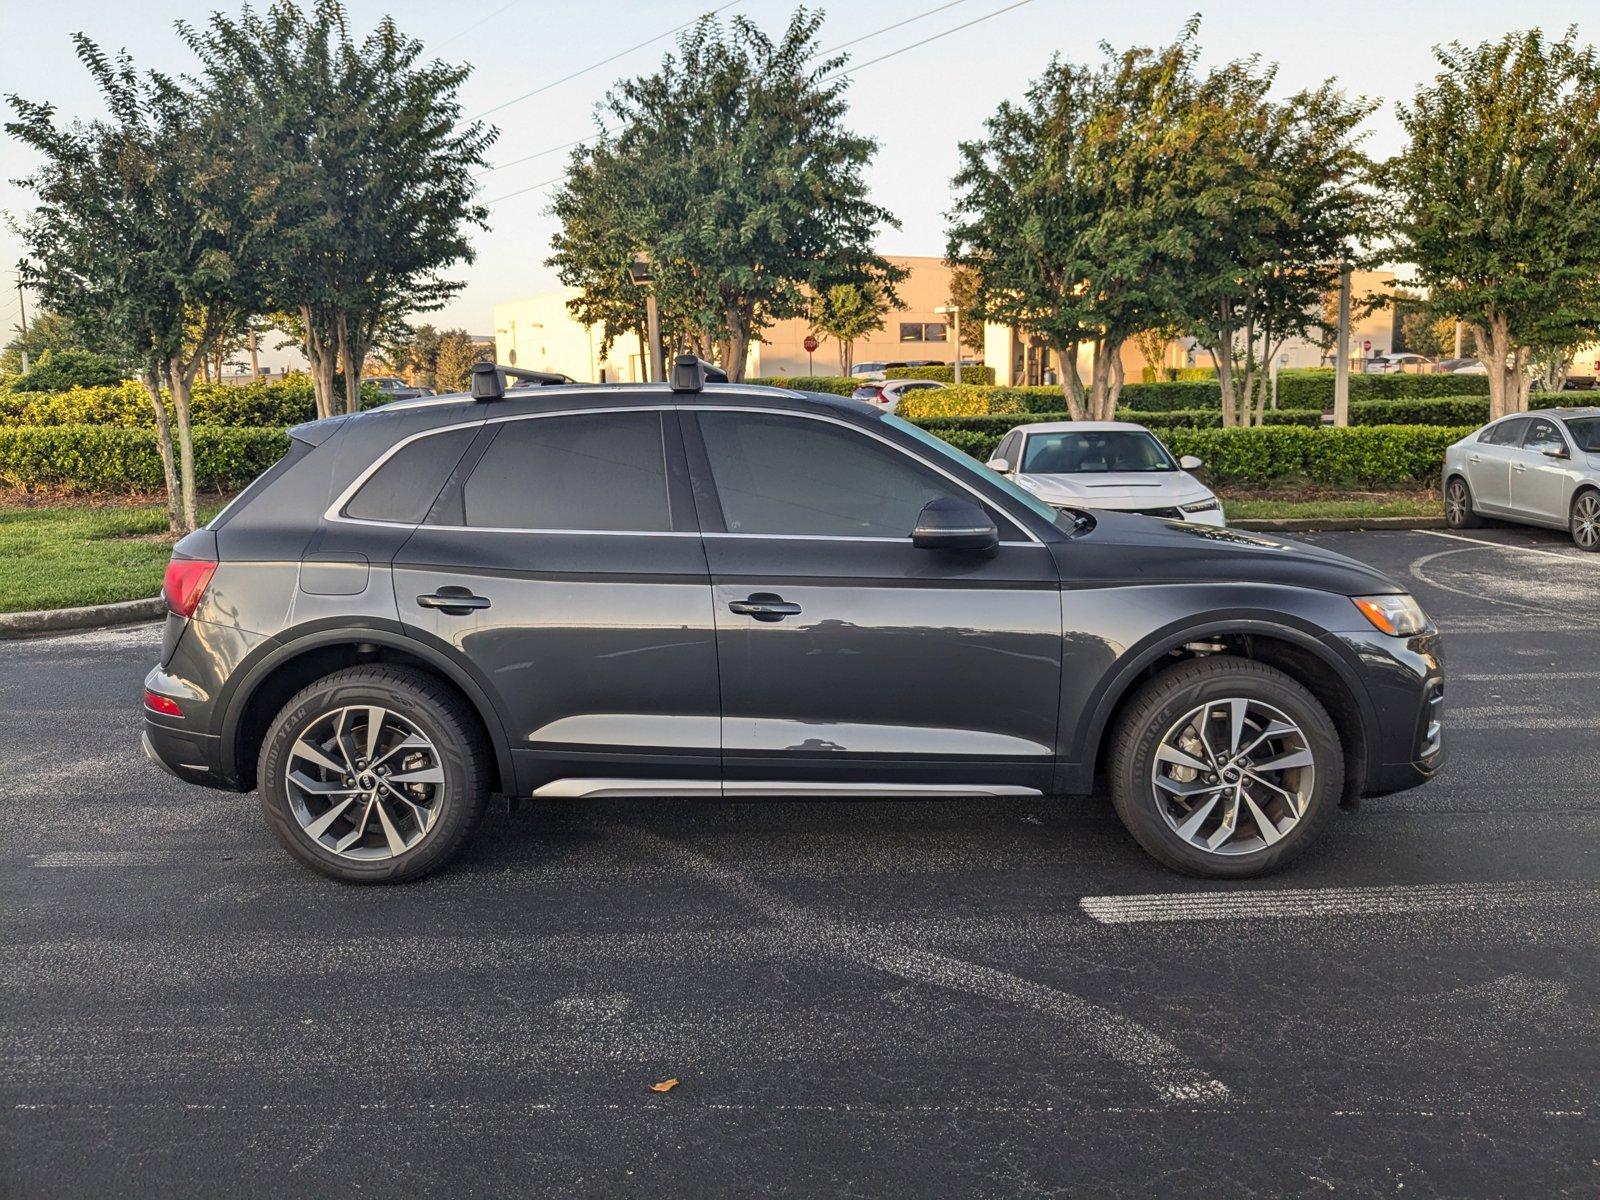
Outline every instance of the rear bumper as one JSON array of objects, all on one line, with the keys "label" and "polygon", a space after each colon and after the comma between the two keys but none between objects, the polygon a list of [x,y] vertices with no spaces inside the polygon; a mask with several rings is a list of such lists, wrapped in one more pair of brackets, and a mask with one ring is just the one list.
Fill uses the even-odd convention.
[{"label": "rear bumper", "polygon": [[150,761],[171,775],[187,783],[227,790],[237,790],[223,776],[220,770],[219,739],[210,735],[193,733],[161,724],[147,716],[142,737],[142,748]]}]

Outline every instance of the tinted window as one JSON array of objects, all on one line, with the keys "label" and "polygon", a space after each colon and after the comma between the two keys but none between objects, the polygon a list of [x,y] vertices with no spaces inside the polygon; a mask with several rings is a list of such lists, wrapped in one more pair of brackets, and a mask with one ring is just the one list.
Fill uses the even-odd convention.
[{"label": "tinted window", "polygon": [[1567,421],[1567,428],[1578,448],[1587,453],[1600,452],[1600,418],[1592,417]]},{"label": "tinted window", "polygon": [[472,527],[657,532],[671,529],[660,412],[596,413],[505,422],[464,487],[465,522]]},{"label": "tinted window", "polygon": [[1527,429],[1522,442],[1523,448],[1535,451],[1542,451],[1546,449],[1566,450],[1566,443],[1554,421],[1546,418],[1537,418],[1526,423]]},{"label": "tinted window", "polygon": [[1177,469],[1170,456],[1154,436],[1145,431],[1117,430],[1091,430],[1085,431],[1028,434],[1026,439],[1023,462],[1020,468],[1024,473],[1059,474],[1172,471]]},{"label": "tinted window", "polygon": [[771,414],[700,412],[698,419],[728,533],[909,538],[923,505],[942,496],[971,497],[950,480],[866,434],[824,421]]},{"label": "tinted window", "polygon": [[1480,438],[1482,442],[1498,445],[1516,445],[1520,439],[1522,429],[1527,425],[1527,418],[1513,418],[1501,422],[1488,428]]},{"label": "tinted window", "polygon": [[477,431],[477,424],[418,438],[394,452],[366,482],[346,506],[345,514],[353,518],[410,523],[421,522]]}]

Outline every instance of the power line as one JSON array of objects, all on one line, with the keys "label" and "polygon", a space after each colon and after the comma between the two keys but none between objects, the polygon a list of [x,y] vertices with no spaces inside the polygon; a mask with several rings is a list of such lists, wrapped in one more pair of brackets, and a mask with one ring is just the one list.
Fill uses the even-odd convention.
[{"label": "power line", "polygon": [[[497,171],[518,165],[587,143],[601,134],[597,133],[524,156],[520,158],[486,168],[475,177],[480,178]],[[614,132],[614,130],[604,130],[601,132]]]},{"label": "power line", "polygon": [[434,51],[439,50],[478,28],[512,7],[521,2],[521,0],[508,0],[508,2],[447,38],[435,44]]},{"label": "power line", "polygon": [[566,176],[562,175],[502,195],[493,199],[484,202],[485,207],[491,207],[505,200],[560,183]]},{"label": "power line", "polygon": [[894,23],[851,39],[816,53],[812,58],[826,58],[843,49],[923,19],[956,6],[970,0],[951,0],[945,3]]},{"label": "power line", "polygon": [[707,17],[714,16],[742,2],[742,0],[729,0],[729,2],[665,31],[562,77],[478,113],[472,120],[477,120],[530,98],[613,62],[625,56],[683,30]]},{"label": "power line", "polygon": [[848,66],[824,78],[820,82],[825,82],[830,79],[847,77],[864,68],[884,61],[966,29],[1032,2],[1032,0],[1016,0],[1016,2],[987,14],[887,53],[852,66]]}]

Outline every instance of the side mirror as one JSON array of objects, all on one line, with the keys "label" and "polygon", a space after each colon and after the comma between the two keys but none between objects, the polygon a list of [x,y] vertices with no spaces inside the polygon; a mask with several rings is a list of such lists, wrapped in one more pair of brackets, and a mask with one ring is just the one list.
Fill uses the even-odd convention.
[{"label": "side mirror", "polygon": [[1008,473],[1011,469],[1009,461],[1003,457],[996,457],[989,460],[986,465],[990,469],[1002,474]]},{"label": "side mirror", "polygon": [[1192,471],[1200,468],[1204,465],[1203,460],[1196,456],[1192,455],[1184,455],[1179,460],[1179,467],[1186,471]]},{"label": "side mirror", "polygon": [[914,546],[921,549],[953,551],[979,551],[996,549],[999,541],[997,527],[983,508],[971,501],[953,497],[942,497],[931,501],[921,510],[912,538]]},{"label": "side mirror", "polygon": [[1541,452],[1547,457],[1553,459],[1566,459],[1570,457],[1568,451],[1563,447],[1547,447]]}]

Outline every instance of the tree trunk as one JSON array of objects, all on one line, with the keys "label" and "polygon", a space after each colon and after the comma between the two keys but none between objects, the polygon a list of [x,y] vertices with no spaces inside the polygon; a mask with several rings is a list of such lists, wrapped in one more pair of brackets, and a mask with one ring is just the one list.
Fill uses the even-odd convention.
[{"label": "tree trunk", "polygon": [[1116,351],[1112,360],[1108,400],[1109,419],[1115,419],[1117,406],[1120,400],[1120,395],[1125,379],[1125,372],[1121,352],[1121,343],[1118,343]]},{"label": "tree trunk", "polygon": [[183,533],[180,485],[175,465],[170,421],[162,396],[162,372],[154,367],[142,371],[141,380],[152,403],[155,421],[158,451],[162,464],[169,531],[175,534]]},{"label": "tree trunk", "polygon": [[344,387],[343,412],[356,414],[360,409],[360,367],[364,352],[358,355],[357,338],[352,332],[349,314],[341,311],[337,319],[337,340]]},{"label": "tree trunk", "polygon": [[[1085,393],[1077,369],[1077,357],[1079,346],[1077,342],[1051,343],[1051,348],[1055,350],[1061,363],[1060,382],[1070,418],[1077,421],[1086,420]],[[1024,373],[1024,384],[1026,384],[1026,367]]]},{"label": "tree trunk", "polygon": [[1512,344],[1509,328],[1509,319],[1503,314],[1491,310],[1484,325],[1473,324],[1472,331],[1479,358],[1487,367],[1490,395],[1490,419],[1494,420],[1509,413],[1527,411],[1528,381],[1524,368],[1525,350]]},{"label": "tree trunk", "polygon": [[743,382],[747,353],[750,340],[749,321],[745,314],[735,309],[730,308],[727,313],[728,335],[723,366],[731,382]]},{"label": "tree trunk", "polygon": [[325,328],[321,327],[309,306],[302,306],[300,311],[305,333],[305,350],[313,383],[317,418],[323,418],[333,415],[335,410],[335,381],[337,366],[337,349]]},{"label": "tree trunk", "polygon": [[854,351],[854,341],[839,339],[842,374],[847,377],[851,374],[854,362],[853,349]]},{"label": "tree trunk", "polygon": [[176,426],[181,504],[181,532],[187,533],[196,528],[195,474],[191,425],[191,392],[193,379],[203,360],[203,351],[186,363],[177,357],[168,361],[169,388],[171,392]]}]

